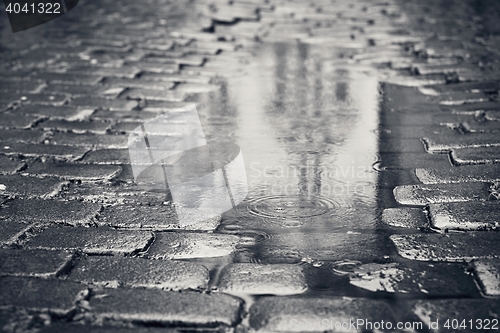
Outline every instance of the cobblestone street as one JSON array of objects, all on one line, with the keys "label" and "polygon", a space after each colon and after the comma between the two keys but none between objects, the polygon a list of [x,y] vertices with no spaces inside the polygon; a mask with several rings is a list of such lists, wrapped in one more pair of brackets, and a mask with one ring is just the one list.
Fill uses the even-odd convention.
[{"label": "cobblestone street", "polygon": [[[72,332],[110,333],[213,332],[479,332],[500,330],[500,3],[484,0],[355,0],[199,0],[181,1],[159,0],[80,0],[77,6],[59,18],[28,30],[13,33],[5,12],[0,23],[0,332],[45,333]],[[147,168],[138,179],[132,158],[133,132],[140,128],[153,162],[154,140],[178,135],[159,130],[147,138],[144,122],[195,104],[207,143],[241,147],[248,184],[248,196],[235,207],[237,193],[223,173],[233,209],[198,223],[184,225],[172,192],[183,176],[179,171],[167,184],[166,168]],[[231,160],[211,152],[206,160],[184,158],[181,172],[193,172],[189,163],[211,165]],[[151,179],[163,171],[167,192],[151,188]]]}]

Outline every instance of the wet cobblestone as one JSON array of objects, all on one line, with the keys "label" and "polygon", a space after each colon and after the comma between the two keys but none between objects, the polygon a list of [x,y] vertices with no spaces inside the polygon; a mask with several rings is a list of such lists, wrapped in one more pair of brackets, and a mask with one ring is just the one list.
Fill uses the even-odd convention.
[{"label": "wet cobblestone", "polygon": [[[12,35],[5,20],[1,21],[3,62],[0,72],[0,281],[0,331],[45,332],[325,331],[313,325],[301,326],[297,323],[362,317],[372,321],[445,321],[452,318],[475,319],[498,318],[498,300],[481,297],[499,296],[498,193],[500,149],[498,99],[498,6],[468,1],[449,7],[429,1],[314,1],[193,1],[185,3],[154,1],[115,3],[107,0],[81,2],[70,13],[35,30]],[[368,173],[379,178],[361,183],[362,189],[376,188],[374,203],[370,193],[357,193],[355,202],[344,202],[331,193],[325,201],[298,200],[301,210],[316,209],[317,201],[326,205],[329,214],[297,217],[293,200],[271,199],[293,208],[245,202],[238,210],[186,228],[176,224],[172,203],[161,195],[146,192],[146,183],[133,184],[134,178],[128,154],[128,134],[149,118],[195,102],[208,140],[232,140],[242,144],[253,159],[257,148],[267,152],[269,163],[332,165],[342,160],[342,149],[361,150],[363,143],[349,144],[349,137],[366,118],[349,104],[354,95],[368,102],[370,87],[359,84],[367,77],[376,81],[378,116],[378,152]],[[321,179],[317,175],[299,178],[300,191]],[[479,288],[464,268],[467,261]],[[269,101],[260,89],[277,95]],[[416,296],[419,300],[396,300]],[[447,331],[441,326],[429,331]]]}]

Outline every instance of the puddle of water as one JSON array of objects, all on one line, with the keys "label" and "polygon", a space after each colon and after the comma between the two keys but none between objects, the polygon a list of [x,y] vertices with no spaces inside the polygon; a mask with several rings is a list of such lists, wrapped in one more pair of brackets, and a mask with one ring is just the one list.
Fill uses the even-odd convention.
[{"label": "puddle of water", "polygon": [[[379,85],[375,74],[365,67],[358,70],[351,65],[333,60],[331,47],[325,48],[320,45],[307,45],[296,43],[261,44],[253,51],[254,57],[244,75],[229,77],[218,98],[205,102],[206,108],[198,108],[203,115],[202,124],[208,140],[212,139],[232,141],[240,147],[244,156],[249,192],[247,198],[236,210],[224,213],[219,232],[239,235],[245,239],[239,244],[245,253],[234,260],[269,263],[277,262],[302,263],[310,261],[318,268],[322,267],[321,258],[314,258],[316,254],[322,256],[326,253],[353,253],[351,238],[362,253],[380,253],[379,242],[374,238],[366,242],[355,240],[359,230],[368,234],[376,232],[377,205],[376,194],[377,174],[372,165],[377,161]],[[217,121],[221,119],[234,119],[230,122]]]}]

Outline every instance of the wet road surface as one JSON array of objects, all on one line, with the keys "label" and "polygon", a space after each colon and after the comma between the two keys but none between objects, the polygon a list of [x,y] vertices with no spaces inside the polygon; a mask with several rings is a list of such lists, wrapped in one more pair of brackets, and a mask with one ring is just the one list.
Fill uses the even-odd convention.
[{"label": "wet road surface", "polygon": [[[424,322],[456,316],[482,318],[498,316],[498,299],[499,292],[498,191],[498,48],[494,10],[481,0],[453,6],[453,19],[448,19],[447,2],[417,4],[410,2],[275,1],[271,4],[249,1],[194,1],[182,5],[150,0],[147,6],[131,1],[117,11],[112,0],[97,3],[83,2],[64,17],[40,28],[12,36],[4,20],[1,33],[5,62],[0,73],[1,104],[0,129],[0,219],[5,232],[1,237],[0,323],[23,332],[35,325],[37,330],[76,331],[75,321],[84,328],[104,325],[113,333],[115,326],[157,330],[181,326],[190,329],[261,331],[318,331],[317,327],[300,325],[296,322],[360,318]],[[165,193],[165,169],[159,171],[162,189],[153,191],[135,177],[127,142],[130,133],[139,128],[146,138],[144,123],[157,116],[195,103],[206,143],[232,148],[231,157],[241,149],[248,183],[247,199],[221,216],[186,226],[177,223],[175,205]],[[190,161],[181,159],[180,168],[170,171],[182,179]],[[191,201],[201,205],[214,198],[206,194]],[[196,157],[204,162],[212,152],[208,149]],[[74,17],[79,7],[86,16]],[[203,183],[191,192],[203,192]],[[216,169],[213,163],[200,171]]]}]

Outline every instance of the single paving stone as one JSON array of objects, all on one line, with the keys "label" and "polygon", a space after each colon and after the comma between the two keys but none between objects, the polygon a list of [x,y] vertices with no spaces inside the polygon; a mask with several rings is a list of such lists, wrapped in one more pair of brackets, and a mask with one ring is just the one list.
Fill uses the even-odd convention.
[{"label": "single paving stone", "polygon": [[34,93],[36,92],[40,89],[42,85],[40,82],[24,81],[2,80],[0,80],[0,91],[8,93],[25,92],[29,92]]},{"label": "single paving stone", "polygon": [[0,244],[3,243],[7,243],[12,241],[15,237],[17,235],[31,228],[31,225],[14,221],[0,221],[0,228],[2,231],[2,233],[0,233]]},{"label": "single paving stone", "polygon": [[420,167],[445,167],[451,165],[448,155],[444,154],[431,154],[424,152],[420,153],[399,153],[381,154],[380,158],[381,160],[379,168],[384,169],[414,169]]},{"label": "single paving stone", "polygon": [[286,295],[299,294],[307,291],[307,286],[304,274],[301,266],[290,264],[278,264],[264,265],[245,263],[240,263],[236,264],[231,264],[227,266],[222,270],[219,288],[222,292],[231,293],[254,294],[259,295],[263,294]]},{"label": "single paving stone", "polygon": [[381,154],[396,153],[400,154],[409,153],[425,153],[424,144],[418,139],[409,139],[385,140],[382,133],[379,144],[379,153]]},{"label": "single paving stone", "polygon": [[441,93],[436,90],[432,88],[427,87],[423,87],[418,90],[422,93],[431,96],[429,99],[438,102],[442,105],[460,105],[466,103],[472,103],[485,102],[490,100],[489,95],[484,92],[479,90],[471,91],[453,91]]},{"label": "single paving stone", "polygon": [[61,162],[59,163],[48,163],[36,162],[27,169],[25,173],[31,175],[56,177],[68,180],[81,180],[88,181],[107,180],[111,179],[118,175],[121,171],[120,166],[110,165],[94,165],[74,164]]},{"label": "single paving stone", "polygon": [[21,161],[17,161],[3,155],[0,155],[0,174],[14,174],[25,166],[25,163]]},{"label": "single paving stone", "polygon": [[46,326],[39,331],[39,333],[69,333],[67,332],[76,333],[175,333],[180,331],[173,329],[162,327],[146,327],[142,326],[132,327],[117,327],[109,326],[105,327],[99,326],[92,326],[75,323],[54,322],[50,326]]},{"label": "single paving stone", "polygon": [[413,313],[421,320],[426,328],[430,327],[432,332],[440,333],[449,332],[471,332],[471,333],[483,331],[487,325],[490,329],[498,322],[500,314],[500,300],[496,299],[468,299],[463,299],[427,300],[410,301],[408,305]]},{"label": "single paving stone", "polygon": [[3,204],[0,210],[0,219],[7,221],[14,221],[26,223],[58,223],[74,225],[85,225],[91,223],[101,209],[101,205],[87,202],[74,201],[44,200],[40,199],[16,199]]},{"label": "single paving stone", "polygon": [[235,326],[240,320],[241,301],[231,296],[222,294],[210,294],[186,291],[181,292],[141,289],[107,289],[91,297],[90,302],[90,312],[87,317],[99,320],[105,319],[119,321],[129,321],[147,323],[159,323],[172,326],[180,324],[185,327],[204,327]]},{"label": "single paving stone", "polygon": [[[342,298],[335,297],[323,298],[264,297],[257,300],[250,309],[250,327],[258,332],[322,332],[327,331],[352,332],[365,332],[364,322],[368,321],[372,322],[389,321],[395,323],[396,321],[393,315],[393,311],[385,301],[366,299]],[[336,322],[338,326],[344,323],[344,330],[339,326],[335,327]],[[350,326],[350,321],[360,325]],[[362,324],[357,319],[365,320]]]},{"label": "single paving stone", "polygon": [[180,225],[174,208],[171,204],[165,205],[158,205],[145,206],[127,205],[121,205],[106,207],[100,215],[99,220],[102,224],[108,225],[113,227],[128,228],[143,228],[157,230],[193,230],[208,231],[215,230],[218,226],[220,222],[220,216],[216,216],[212,218],[203,220],[203,222],[187,225]]},{"label": "single paving stone", "polygon": [[55,277],[65,270],[67,270],[70,263],[73,260],[74,254],[70,252],[59,251],[39,250],[9,249],[0,249],[0,275],[5,276],[25,276],[48,277]]},{"label": "single paving stone", "polygon": [[108,122],[96,121],[69,121],[62,119],[57,119],[53,120],[48,120],[41,123],[37,126],[41,129],[48,130],[71,131],[75,133],[87,133],[106,134],[106,130],[112,125]]},{"label": "single paving stone", "polygon": [[42,198],[44,199],[53,197],[57,195],[62,191],[64,187],[68,186],[69,182],[51,178],[36,178],[17,175],[0,175],[0,194],[19,197],[27,199],[30,198]]},{"label": "single paving stone", "polygon": [[382,239],[380,235],[351,232],[352,233],[333,233],[329,234],[311,233],[300,233],[278,234],[269,239],[264,240],[260,245],[260,256],[275,263],[297,263],[305,258],[309,258],[317,260],[343,260],[347,258],[351,260],[370,261],[378,260],[387,254],[383,252]]},{"label": "single paving stone", "polygon": [[39,105],[56,106],[62,106],[67,101],[67,97],[63,95],[56,95],[40,93],[35,94],[23,94],[20,98],[22,105],[31,104]]},{"label": "single paving stone", "polygon": [[187,75],[175,74],[153,73],[145,73],[140,76],[140,79],[150,81],[159,81],[163,82],[165,81],[169,82],[184,83],[205,84],[209,84],[211,80],[211,77],[207,77],[198,75]]},{"label": "single paving stone", "polygon": [[465,122],[461,123],[461,125],[466,132],[471,133],[479,133],[494,132],[498,132],[500,129],[500,122],[496,121],[490,121],[486,120],[486,121],[482,120],[484,121],[473,121]]},{"label": "single paving stone", "polygon": [[117,110],[125,110],[130,111],[138,106],[138,102],[132,100],[110,99],[91,97],[78,97],[72,99],[70,103],[75,106],[89,108],[93,108],[108,109],[112,111]]},{"label": "single paving stone", "polygon": [[431,85],[438,85],[446,83],[446,75],[442,74],[426,74],[428,75],[409,76],[407,75],[393,76],[385,82],[395,85],[399,85],[407,87],[419,87]]},{"label": "single paving stone", "polygon": [[158,63],[152,63],[141,61],[139,62],[128,62],[126,63],[127,65],[139,68],[144,71],[148,72],[157,73],[165,73],[170,74],[177,73],[179,70],[179,65],[174,63],[168,64],[169,63],[164,64]]},{"label": "single paving stone", "polygon": [[450,156],[454,164],[459,166],[464,165],[487,164],[500,163],[500,147],[474,147],[476,148],[471,148],[453,149]]},{"label": "single paving stone", "polygon": [[385,209],[382,213],[381,219],[383,223],[390,226],[397,227],[410,228],[414,228],[419,229],[428,227],[429,223],[427,216],[424,210],[420,208],[415,208],[403,207],[401,208],[389,208]]},{"label": "single paving stone", "polygon": [[180,259],[203,258],[227,256],[231,254],[235,249],[239,241],[239,237],[230,235],[199,233],[185,233],[163,232],[158,232],[153,243],[150,247],[146,255],[149,259]]},{"label": "single paving stone", "polygon": [[69,227],[51,227],[38,234],[28,241],[26,245],[28,249],[70,250],[81,249],[84,253],[91,254],[105,254],[128,255],[139,251],[143,251],[152,240],[153,236],[150,232],[138,231],[124,231],[101,228]]},{"label": "single paving stone", "polygon": [[114,124],[112,128],[111,126],[111,131],[116,133],[125,134],[129,134],[142,124],[143,122],[128,121],[126,122],[121,122]]},{"label": "single paving stone", "polygon": [[122,123],[134,122],[138,122],[142,123],[147,120],[151,119],[157,116],[158,114],[154,112],[138,111],[116,111],[102,110],[98,110],[90,116],[90,120],[115,121],[119,124]]},{"label": "single paving stone", "polygon": [[463,82],[451,84],[441,85],[435,85],[427,87],[430,88],[437,91],[437,92],[446,94],[447,93],[459,91],[460,92],[467,92],[474,91],[478,90],[486,92],[495,92],[499,90],[500,86],[499,81],[489,80],[491,81],[473,82]]},{"label": "single paving stone", "polygon": [[98,75],[71,74],[57,73],[45,73],[42,72],[34,74],[31,78],[33,80],[39,80],[46,81],[50,83],[67,84],[77,84],[94,85],[98,83],[102,80],[102,76]]},{"label": "single paving stone", "polygon": [[461,148],[489,147],[491,146],[500,147],[500,137],[497,133],[491,132],[493,133],[469,133],[458,136],[458,135],[452,136],[454,137],[443,135],[430,135],[423,137],[427,150],[432,153],[448,152],[454,149]]},{"label": "single paving stone", "polygon": [[18,332],[16,331],[25,332],[31,328],[35,327],[40,323],[44,321],[37,314],[29,313],[29,311],[24,309],[6,308],[0,310],[0,331],[3,332]]},{"label": "single paving stone", "polygon": [[71,106],[60,106],[56,107],[52,106],[36,105],[22,105],[10,112],[14,114],[27,115],[42,117],[47,117],[51,119],[56,119],[69,118],[77,115],[80,111],[77,107]]},{"label": "single paving stone", "polygon": [[[187,55],[180,57],[170,57],[150,56],[144,57],[144,61],[147,62],[165,64],[175,64],[180,65],[197,66],[201,66],[204,64],[206,57],[202,55]],[[206,35],[208,34],[203,34]]]},{"label": "single paving stone", "polygon": [[70,68],[66,73],[79,74],[93,75],[106,76],[119,77],[130,78],[134,78],[137,74],[141,72],[141,70],[135,67],[126,66],[122,66],[118,68],[108,67],[86,66],[82,66],[78,65]]},{"label": "single paving stone", "polygon": [[74,282],[56,279],[44,279],[25,277],[1,277],[0,280],[0,307],[12,306],[39,311],[47,311],[61,315],[67,314],[74,306],[75,301],[84,294],[87,290],[85,286]]},{"label": "single paving stone", "polygon": [[200,83],[181,83],[177,85],[176,85],[174,89],[174,91],[183,93],[187,94],[191,94],[206,93],[218,91],[220,90],[220,86],[212,84]]},{"label": "single paving stone", "polygon": [[432,225],[436,228],[443,230],[451,229],[452,230],[495,230],[500,227],[500,201],[494,201],[492,202],[477,202],[459,203],[437,204],[430,205],[430,216]]},{"label": "single paving stone", "polygon": [[163,101],[149,100],[151,101],[147,101],[146,105],[142,108],[142,111],[151,112],[161,113],[162,112],[169,112],[186,106],[190,104],[192,104],[192,102],[177,102]]},{"label": "single paving stone", "polygon": [[22,130],[4,129],[0,131],[0,141],[2,144],[19,143],[17,142],[30,143],[40,143],[45,138],[45,133],[41,131],[37,130]]},{"label": "single paving stone", "polygon": [[94,257],[91,256],[79,261],[76,266],[69,275],[69,279],[86,283],[92,283],[108,287],[136,287],[153,288],[174,290],[206,288],[209,280],[209,270],[202,265],[183,261],[161,260],[152,260],[141,258],[130,258],[110,256]]},{"label": "single paving stone", "polygon": [[382,264],[372,263],[359,266],[354,269],[349,279],[351,284],[360,288],[375,292],[379,291],[392,293],[411,294],[448,295],[453,296],[474,294],[477,290],[476,286],[471,276],[467,274],[464,268],[461,264],[440,263],[428,263],[411,261],[407,263],[398,263]]},{"label": "single paving stone", "polygon": [[160,82],[135,79],[113,78],[108,77],[104,79],[103,83],[107,86],[117,87],[132,88],[154,89],[163,91],[171,89],[175,86],[175,82],[169,81]]},{"label": "single paving stone", "polygon": [[448,261],[452,262],[461,261],[468,261],[479,258],[500,258],[500,249],[497,244],[500,240],[500,235],[496,232],[468,232],[466,233],[440,234],[434,233],[403,235],[391,235],[390,238],[396,247],[398,252],[402,257],[413,260],[428,261]]},{"label": "single paving stone", "polygon": [[415,170],[415,174],[422,183],[427,184],[452,183],[473,182],[491,182],[500,181],[500,165],[466,165],[468,166],[452,167],[435,169],[437,168],[418,168]]},{"label": "single paving stone", "polygon": [[17,156],[18,155],[29,157],[53,157],[61,159],[70,160],[81,158],[89,150],[88,148],[78,147],[61,146],[46,144],[37,144],[15,143],[10,143],[3,146],[0,145],[0,153],[7,155]]},{"label": "single paving stone", "polygon": [[500,296],[500,259],[481,259],[479,260],[475,260],[472,264],[476,278],[478,281],[483,293],[487,296]]},{"label": "single paving stone", "polygon": [[488,200],[490,195],[489,192],[490,184],[482,182],[470,182],[466,183],[437,184],[417,185],[410,185],[396,186],[393,192],[397,202],[403,205],[411,205],[424,206],[428,204],[451,202],[483,201]]},{"label": "single paving stone", "polygon": [[178,92],[175,90],[163,90],[135,88],[131,88],[126,91],[123,96],[130,99],[140,100],[144,100],[151,101],[149,100],[167,101],[180,102],[186,100],[186,94],[182,92]]},{"label": "single paving stone", "polygon": [[51,84],[44,87],[43,92],[48,93],[57,94],[70,95],[74,97],[79,96],[89,96],[87,95],[96,96],[100,96],[117,97],[123,90],[122,88],[114,93],[110,93],[106,94],[107,88],[99,85],[94,86],[82,85],[55,84]]},{"label": "single paving stone", "polygon": [[498,110],[500,104],[496,101],[485,101],[487,102],[473,103],[468,103],[460,105],[447,106],[443,106],[440,108],[444,111],[450,111],[456,114],[469,114],[476,111]]},{"label": "single paving stone", "polygon": [[485,112],[485,118],[490,121],[500,121],[500,110],[490,110]]},{"label": "single paving stone", "polygon": [[130,164],[129,149],[103,149],[99,150],[94,150],[87,153],[81,161],[82,163],[97,164]]},{"label": "single paving stone", "polygon": [[0,119],[0,128],[13,128],[24,129],[32,127],[35,122],[39,120],[39,117],[35,116],[27,115],[23,115],[12,113],[3,113]]},{"label": "single paving stone", "polygon": [[469,64],[463,64],[455,65],[457,64],[445,65],[423,64],[414,64],[411,69],[415,74],[420,75],[434,74],[445,73],[457,73],[467,71],[480,69],[477,66]]},{"label": "single paving stone", "polygon": [[48,143],[56,145],[64,145],[73,147],[76,146],[89,147],[93,148],[95,147],[103,149],[111,149],[128,148],[128,135],[108,135],[86,134],[79,134],[64,132],[57,132],[52,134],[48,140],[47,139]]}]

